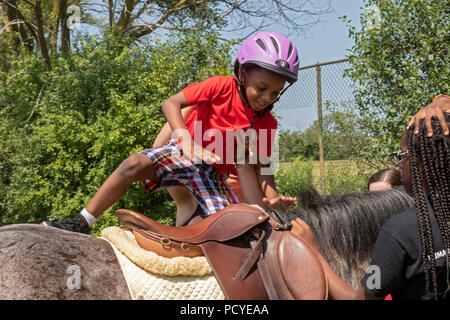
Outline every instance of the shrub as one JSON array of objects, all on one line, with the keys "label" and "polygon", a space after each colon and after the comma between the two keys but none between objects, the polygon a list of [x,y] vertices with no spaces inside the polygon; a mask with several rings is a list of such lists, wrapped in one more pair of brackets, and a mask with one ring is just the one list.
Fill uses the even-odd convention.
[{"label": "shrub", "polygon": [[[230,44],[220,42],[214,34],[203,35],[192,34],[138,47],[134,46],[126,39],[119,40],[107,35],[103,39],[89,38],[79,39],[73,54],[52,57],[52,71],[46,73],[40,57],[25,56],[12,63],[11,69],[0,74],[0,147],[3,152],[0,156],[0,224],[19,223],[35,223],[47,219],[60,219],[73,216],[83,208],[103,182],[123,160],[132,154],[150,148],[165,119],[160,109],[162,102],[191,82],[199,81],[214,74],[230,74]],[[100,218],[92,232],[97,235],[104,226],[120,224],[114,214],[116,208],[125,208],[149,215],[161,222],[170,223],[174,220],[175,207],[165,191],[148,197],[138,183],[130,187],[123,197]]]},{"label": "shrub", "polygon": [[399,132],[403,131],[411,117],[421,108],[430,103],[434,96],[441,93],[448,93],[450,88],[449,45],[450,38],[449,9],[449,1],[435,0],[367,0],[360,19],[362,29],[358,30],[353,26],[349,26],[349,32],[355,43],[349,56],[351,67],[346,74],[356,83],[355,96],[361,118],[361,126],[372,141],[364,151],[366,159],[388,166],[392,165],[391,153],[399,147]]},{"label": "shrub", "polygon": [[311,159],[307,160],[300,156],[291,163],[287,164],[283,166],[276,172],[275,177],[275,181],[278,193],[282,195],[296,197],[300,191],[309,192],[307,191],[316,192],[313,183],[313,160]]},{"label": "shrub", "polygon": [[329,161],[325,162],[325,194],[336,195],[350,193],[360,193],[367,192],[367,183],[370,176],[374,171],[372,167],[368,166],[366,162],[359,160],[351,159],[353,160]]}]

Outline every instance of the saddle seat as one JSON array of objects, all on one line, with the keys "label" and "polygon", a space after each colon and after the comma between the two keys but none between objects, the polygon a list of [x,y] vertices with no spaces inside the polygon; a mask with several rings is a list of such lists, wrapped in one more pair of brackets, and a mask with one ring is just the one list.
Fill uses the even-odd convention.
[{"label": "saddle seat", "polygon": [[143,248],[167,257],[184,256],[191,257],[205,255],[227,299],[239,300],[294,299],[326,299],[328,291],[327,281],[321,265],[313,250],[300,237],[289,231],[291,226],[275,213],[271,216],[263,210],[244,204],[232,204],[219,212],[191,225],[180,227],[169,227],[156,222],[138,213],[129,210],[121,209],[116,212],[124,228],[132,231],[138,244]]},{"label": "saddle seat", "polygon": [[[116,213],[126,229],[126,227],[132,228],[133,225],[143,229],[147,233],[153,233],[166,236],[168,238],[180,241],[198,244],[207,241],[226,241],[232,238],[239,236],[247,231],[257,223],[258,224],[268,220],[270,218],[260,210],[245,204],[236,204],[225,208],[216,214],[207,217],[193,224],[178,227],[164,225],[153,220],[141,214],[125,209],[118,209]],[[243,209],[246,214],[242,215]]]},{"label": "saddle seat", "polygon": [[[223,242],[231,240],[240,236],[245,233],[256,225],[266,221],[270,218],[259,210],[251,206],[244,204],[238,204],[227,207],[215,214],[207,217],[195,223],[185,226],[175,227],[163,225],[141,214],[125,209],[120,209],[115,212],[123,224],[123,228],[132,231],[138,244],[143,248],[157,253],[162,256],[170,258],[178,256],[193,257],[203,255],[203,250],[197,245],[210,241]],[[245,214],[241,214],[244,210]]]}]

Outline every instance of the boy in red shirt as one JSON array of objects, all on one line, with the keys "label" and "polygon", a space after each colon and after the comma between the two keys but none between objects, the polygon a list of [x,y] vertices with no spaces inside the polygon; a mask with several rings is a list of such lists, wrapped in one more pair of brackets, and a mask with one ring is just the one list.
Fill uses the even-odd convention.
[{"label": "boy in red shirt", "polygon": [[[129,157],[109,176],[86,207],[77,217],[60,221],[49,221],[42,224],[78,232],[88,233],[91,226],[100,215],[123,195],[129,185],[136,181],[140,181],[146,191],[150,193],[162,188],[184,185],[198,202],[203,217],[216,213],[230,204],[239,202],[237,198],[226,181],[228,174],[238,174],[244,195],[248,203],[257,204],[266,208],[278,208],[285,209],[296,204],[295,198],[281,196],[277,194],[272,174],[264,174],[262,170],[268,169],[271,147],[277,126],[277,122],[270,112],[274,104],[285,90],[297,80],[299,60],[296,48],[288,39],[277,33],[261,32],[245,40],[238,54],[234,66],[235,77],[215,76],[189,86],[165,101],[162,109],[172,130],[174,139],[168,144],[162,147],[150,149]],[[248,134],[246,153],[242,153],[242,145],[235,146],[236,135],[239,130]],[[183,121],[181,109],[191,105],[198,105]],[[285,88],[286,81],[290,84]]]}]

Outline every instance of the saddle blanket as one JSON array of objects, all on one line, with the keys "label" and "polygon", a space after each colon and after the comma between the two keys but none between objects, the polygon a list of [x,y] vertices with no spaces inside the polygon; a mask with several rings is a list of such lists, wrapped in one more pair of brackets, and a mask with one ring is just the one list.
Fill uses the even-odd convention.
[{"label": "saddle blanket", "polygon": [[124,230],[118,227],[109,227],[102,230],[102,238],[110,243],[119,261],[131,295],[134,300],[223,300],[225,297],[215,277],[209,264],[204,256],[191,258],[185,257],[168,258],[160,256],[153,252],[145,250],[138,245],[134,238],[132,232]]}]

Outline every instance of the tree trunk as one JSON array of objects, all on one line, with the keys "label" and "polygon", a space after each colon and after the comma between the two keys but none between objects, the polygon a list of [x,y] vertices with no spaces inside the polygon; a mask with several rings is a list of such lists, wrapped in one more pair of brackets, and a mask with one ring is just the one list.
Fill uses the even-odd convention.
[{"label": "tree trunk", "polygon": [[52,17],[52,21],[51,30],[52,32],[50,36],[50,46],[52,54],[57,52],[57,44],[59,28],[60,18],[60,0],[53,0]]},{"label": "tree trunk", "polygon": [[61,33],[61,48],[63,52],[69,52],[70,50],[70,30],[67,24],[68,17],[67,13],[68,5],[67,0],[60,0],[60,11]]},{"label": "tree trunk", "polygon": [[[2,13],[4,21],[5,26],[7,26],[8,38],[8,47],[11,52],[18,53],[19,51],[20,41],[19,37],[17,24],[9,24],[17,19],[17,14],[15,9],[5,4],[2,4]],[[5,0],[15,7],[17,7],[16,0]]]},{"label": "tree trunk", "polygon": [[47,42],[44,35],[43,26],[42,12],[41,8],[41,4],[40,0],[35,0],[35,13],[37,28],[38,43],[41,51],[41,53],[46,64],[48,70],[52,69],[51,68],[51,64],[49,55],[48,51]]},{"label": "tree trunk", "polygon": [[109,20],[109,24],[111,28],[114,26],[114,13],[115,15],[113,4],[113,0],[108,0],[108,4]]},{"label": "tree trunk", "polygon": [[140,0],[126,0],[119,19],[117,23],[118,29],[122,30],[126,28],[130,22],[131,16],[131,14],[134,8],[139,1]]},{"label": "tree trunk", "polygon": [[16,0],[2,0],[2,10],[4,18],[6,24],[15,20],[20,21],[20,24],[11,25],[9,29],[11,32],[12,36],[14,36],[14,32],[18,31],[19,36],[20,34],[20,39],[18,37],[16,32],[15,38],[10,39],[11,43],[17,43],[17,45],[14,45],[16,52],[19,52],[20,40],[24,44],[25,49],[30,52],[32,52],[34,48],[34,43],[32,37],[38,43],[38,37],[36,31],[31,23],[27,21],[18,8]]}]

